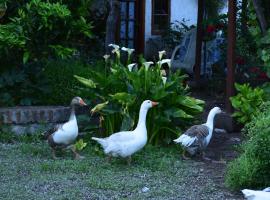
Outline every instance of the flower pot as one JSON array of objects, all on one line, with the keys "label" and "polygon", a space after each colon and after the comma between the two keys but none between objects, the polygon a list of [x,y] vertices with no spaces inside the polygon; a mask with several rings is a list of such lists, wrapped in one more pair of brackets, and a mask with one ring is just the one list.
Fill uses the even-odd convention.
[{"label": "flower pot", "polygon": [[5,15],[7,8],[6,4],[2,4],[1,6],[0,4],[0,19]]}]

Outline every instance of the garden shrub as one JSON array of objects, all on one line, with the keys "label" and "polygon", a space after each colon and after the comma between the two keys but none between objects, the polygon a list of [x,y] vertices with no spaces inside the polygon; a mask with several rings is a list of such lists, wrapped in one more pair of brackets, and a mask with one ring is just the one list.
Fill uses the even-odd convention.
[{"label": "garden shrub", "polygon": [[[104,136],[107,136],[114,132],[121,130],[132,130],[136,125],[139,111],[141,103],[147,99],[157,101],[161,104],[149,111],[147,119],[147,124],[149,143],[156,144],[163,143],[169,143],[181,133],[181,128],[183,128],[188,124],[192,123],[195,116],[203,111],[203,101],[188,96],[188,88],[184,86],[183,82],[186,77],[178,72],[174,74],[167,72],[161,68],[165,63],[169,63],[169,59],[161,60],[153,66],[151,62],[144,62],[143,58],[139,64],[131,64],[126,66],[121,63],[119,47],[115,46],[113,52],[117,55],[115,61],[110,60],[106,60],[100,68],[92,68],[90,76],[75,76],[78,80],[89,88],[89,99],[94,99],[99,103],[98,110],[102,117],[100,127],[103,131]],[[130,59],[131,49],[129,53],[128,57]],[[162,54],[159,58],[162,59]]]},{"label": "garden shrub", "polygon": [[242,153],[239,158],[230,163],[226,176],[226,184],[231,188],[236,190],[246,188],[262,188],[270,185],[270,145],[270,126],[269,128],[270,120],[270,101],[267,101],[260,106],[260,112],[257,113],[257,115],[252,117],[252,121],[246,125],[244,130],[246,131],[248,136],[248,140],[242,145]]},{"label": "garden shrub", "polygon": [[245,84],[241,85],[236,83],[235,86],[238,93],[236,96],[230,98],[232,105],[236,110],[232,116],[236,117],[237,121],[243,124],[250,122],[251,119],[253,115],[257,113],[259,107],[263,102],[265,98],[264,91],[264,90],[258,87],[253,89],[249,84]]},{"label": "garden shrub", "polygon": [[[79,95],[83,97],[84,96],[81,84],[74,78],[74,74],[81,76],[90,76],[91,69],[90,71],[91,66],[79,60],[69,59],[63,60],[52,60],[47,63],[44,69],[44,74],[48,80],[48,86],[50,89],[50,93],[45,95],[49,95],[49,98],[45,96],[42,98],[43,100],[42,104],[47,105],[68,105],[73,97]],[[80,87],[80,90],[77,88]]]},{"label": "garden shrub", "polygon": [[[78,56],[83,44],[89,45],[92,34],[92,26],[90,22],[84,18],[85,12],[81,11],[82,16],[78,16],[79,11],[84,3],[90,4],[89,0],[77,3],[76,7],[72,7],[72,13],[68,6],[61,1],[44,1],[40,0],[16,1],[8,0],[7,5],[8,9],[0,25],[0,87],[0,106],[27,105],[35,105],[43,103],[43,97],[50,93],[46,77],[43,72],[44,68],[44,63],[49,59],[66,58]],[[60,101],[55,99],[51,102],[58,103],[66,102],[66,100]]]}]

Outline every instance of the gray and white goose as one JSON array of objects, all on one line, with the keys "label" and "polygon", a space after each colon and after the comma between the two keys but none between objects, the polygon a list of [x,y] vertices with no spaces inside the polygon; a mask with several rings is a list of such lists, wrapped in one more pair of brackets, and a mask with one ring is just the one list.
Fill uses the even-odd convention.
[{"label": "gray and white goose", "polygon": [[78,159],[82,157],[76,152],[75,148],[71,145],[76,139],[78,135],[78,128],[77,121],[75,113],[75,106],[78,105],[83,106],[87,105],[82,99],[81,97],[74,97],[72,100],[70,105],[71,109],[71,113],[69,119],[66,123],[62,124],[59,124],[55,126],[49,130],[43,133],[44,137],[48,140],[48,144],[49,144],[52,150],[52,156],[55,160],[56,159],[55,150],[58,148],[70,148],[73,153],[74,153],[75,159]]},{"label": "gray and white goose", "polygon": [[[195,155],[196,153],[201,151],[204,157],[204,151],[208,145],[212,137],[214,126],[214,119],[215,115],[222,112],[220,108],[219,107],[216,107],[212,108],[208,115],[206,123],[198,125],[195,125],[191,127],[178,138],[173,141],[177,143],[181,144],[184,149],[191,155]],[[187,158],[185,155],[185,151],[183,153],[183,158]]]}]

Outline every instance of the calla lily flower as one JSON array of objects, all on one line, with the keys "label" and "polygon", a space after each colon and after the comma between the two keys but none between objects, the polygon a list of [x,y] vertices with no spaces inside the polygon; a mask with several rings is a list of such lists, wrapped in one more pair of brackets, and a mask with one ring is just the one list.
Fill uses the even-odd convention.
[{"label": "calla lily flower", "polygon": [[137,65],[136,63],[131,63],[133,64],[130,64],[127,66],[130,72],[132,71],[133,67]]},{"label": "calla lily flower", "polygon": [[155,64],[151,61],[147,62],[145,62],[142,64],[146,67],[145,68],[147,72],[148,70],[150,66],[150,65]]},{"label": "calla lily flower", "polygon": [[134,49],[124,47],[122,47],[121,50],[128,52],[128,55],[130,55],[136,50]]},{"label": "calla lily flower", "polygon": [[161,60],[157,62],[160,66],[166,63],[166,65],[167,63],[170,68],[171,66],[171,59],[165,59]]},{"label": "calla lily flower", "polygon": [[167,77],[162,77],[163,84],[165,85],[167,80]]},{"label": "calla lily flower", "polygon": [[157,52],[159,53],[159,60],[161,60],[164,54],[165,56],[166,52],[165,50]]},{"label": "calla lily flower", "polygon": [[118,45],[114,44],[109,44],[108,46],[112,47],[117,50],[121,49],[120,48]]},{"label": "calla lily flower", "polygon": [[163,68],[161,71],[161,76],[166,76],[167,75],[165,70]]},{"label": "calla lily flower", "polygon": [[107,61],[109,59],[110,55],[106,54],[102,57],[106,60],[104,61]]}]

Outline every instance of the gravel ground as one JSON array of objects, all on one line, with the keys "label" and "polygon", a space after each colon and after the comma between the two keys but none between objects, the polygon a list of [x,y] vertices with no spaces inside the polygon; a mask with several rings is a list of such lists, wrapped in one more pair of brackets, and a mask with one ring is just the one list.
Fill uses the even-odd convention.
[{"label": "gravel ground", "polygon": [[[119,159],[114,159],[109,164],[101,151],[97,147],[90,143],[82,153],[87,158],[79,161],[71,159],[71,152],[66,152],[59,155],[60,159],[55,161],[51,159],[50,151],[46,143],[18,143],[8,144],[0,143],[0,199],[53,199],[142,199],[157,199],[208,200],[238,200],[243,199],[241,193],[233,193],[226,189],[223,183],[225,167],[225,165],[209,163],[194,160],[182,161],[180,155],[180,148],[171,146],[166,148],[161,148],[148,146],[134,156],[133,161],[131,166],[127,166],[125,160]],[[215,148],[215,144],[209,147],[208,155],[211,157],[211,148]],[[216,153],[214,157],[220,157]]]}]

